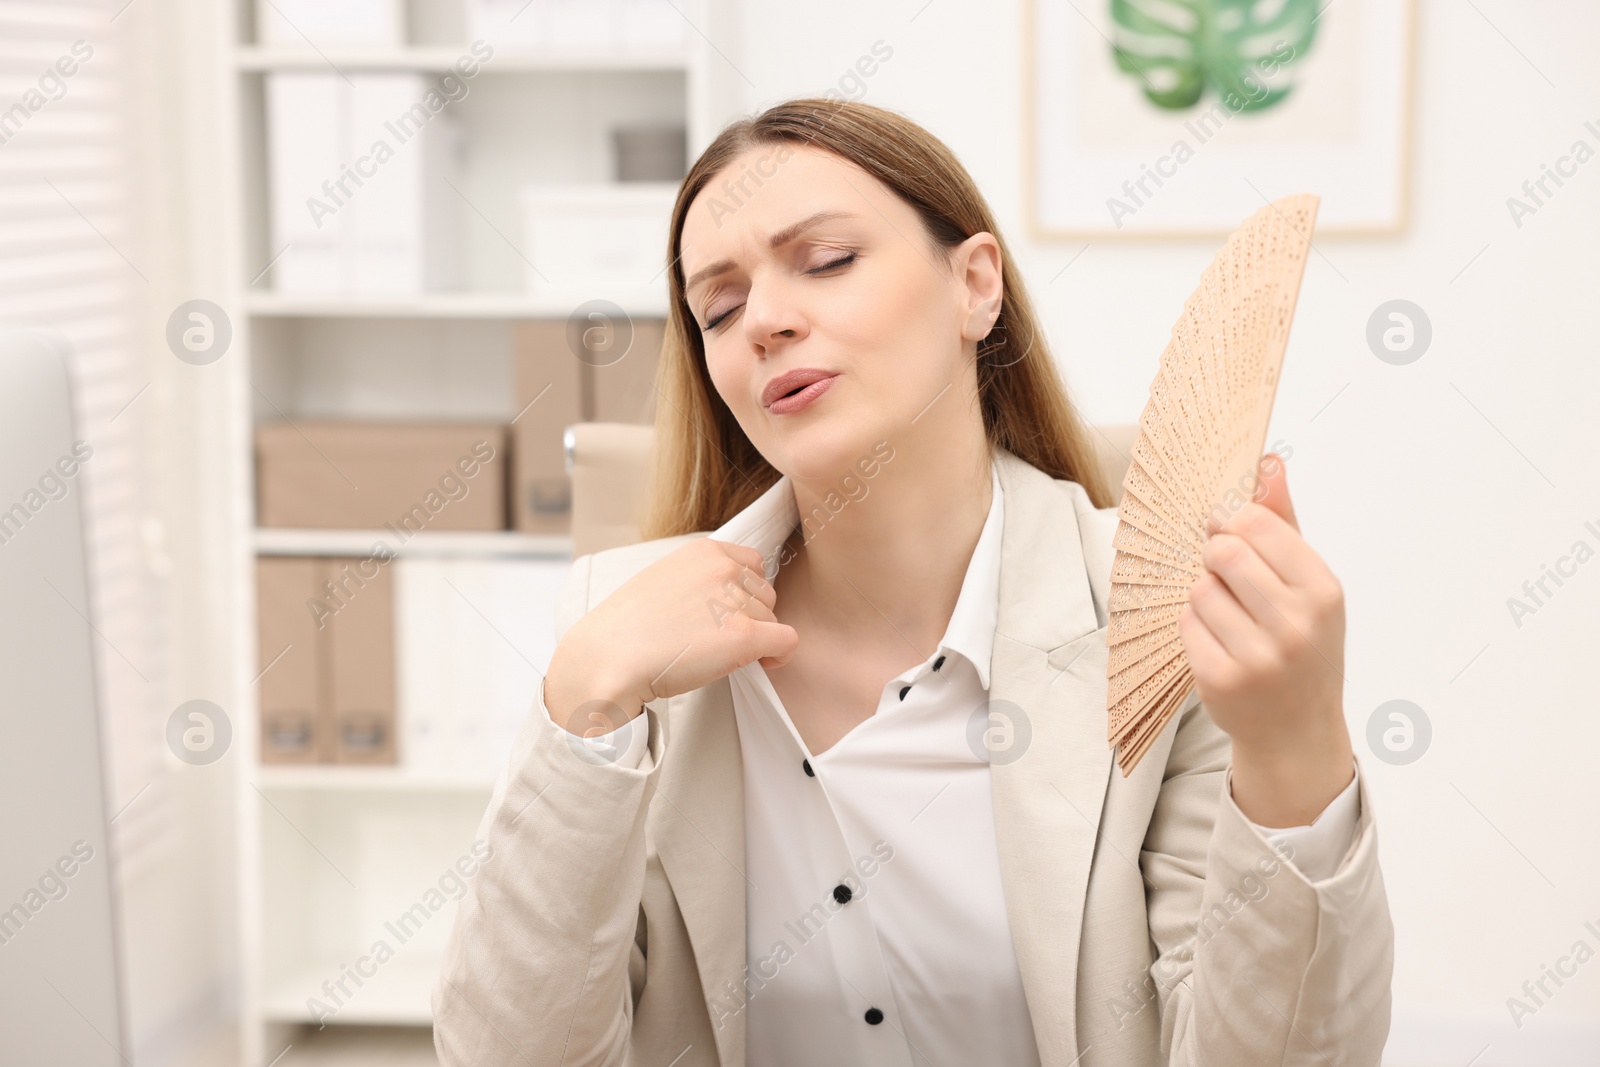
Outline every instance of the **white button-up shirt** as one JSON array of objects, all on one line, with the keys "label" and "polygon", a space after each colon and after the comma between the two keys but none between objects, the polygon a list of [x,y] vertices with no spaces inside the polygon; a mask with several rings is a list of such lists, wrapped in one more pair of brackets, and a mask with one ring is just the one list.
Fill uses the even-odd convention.
[{"label": "white button-up shirt", "polygon": [[[993,498],[944,636],[924,661],[885,683],[875,712],[821,754],[810,754],[760,663],[751,662],[729,676],[743,760],[748,998],[732,1006],[746,1013],[748,1062],[754,1067],[807,1067],[817,1063],[899,1065],[984,1063],[996,1067],[1034,1067],[1039,1058],[1005,909],[989,784],[990,749],[1004,749],[1009,722],[988,716],[987,697],[998,606],[1004,504],[997,466],[992,466]],[[1331,875],[1353,839],[1359,812],[1354,780],[1309,827],[1261,830],[1312,880]],[[780,547],[801,520],[789,477],[783,478],[710,537],[758,548],[775,578]],[[622,766],[638,767],[647,745],[643,716],[590,743],[611,748]]]}]

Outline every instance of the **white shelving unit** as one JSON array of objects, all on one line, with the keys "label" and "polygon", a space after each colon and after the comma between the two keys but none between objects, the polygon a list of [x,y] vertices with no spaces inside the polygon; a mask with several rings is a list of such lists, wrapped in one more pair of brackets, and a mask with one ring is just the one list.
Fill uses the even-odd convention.
[{"label": "white shelving unit", "polygon": [[280,765],[260,767],[258,780],[263,789],[281,792],[327,791],[368,792],[471,792],[487,794],[492,788],[493,780],[484,776],[448,775],[415,771],[402,768],[351,766],[335,766],[329,767]]},{"label": "white shelving unit", "polygon": [[[443,72],[451,68],[461,54],[461,48],[440,46],[386,47],[337,47],[321,50],[290,45],[242,46],[236,52],[236,68],[245,71],[291,70],[326,70],[330,64],[345,70],[411,70]],[[492,63],[495,69],[522,71],[690,71],[695,60],[687,51],[584,52],[580,51],[543,52],[525,47],[509,46],[496,49]]]},{"label": "white shelving unit", "polygon": [[373,553],[373,546],[380,542],[390,546],[396,557],[534,558],[571,559],[571,539],[556,535],[461,531],[422,531],[403,544],[395,544],[393,536],[384,531],[260,528],[255,531],[256,553],[262,555],[366,557]]},{"label": "white shelving unit", "polygon": [[[470,293],[438,293],[403,299],[335,299],[288,296],[272,293],[249,294],[246,307],[257,318],[353,318],[510,320],[544,317],[563,317],[570,309],[566,303],[514,294]],[[641,303],[623,307],[629,314],[641,317],[665,316],[664,292],[661,303]]]},{"label": "white shelving unit", "polygon": [[[238,470],[250,470],[254,423],[280,417],[511,420],[514,411],[512,334],[518,321],[567,318],[573,305],[524,292],[517,192],[524,183],[609,183],[608,127],[617,123],[675,122],[686,126],[691,161],[734,114],[741,77],[724,57],[736,51],[733,0],[672,0],[688,21],[682,50],[546,52],[516,44],[497,44],[463,97],[450,104],[464,141],[462,279],[459,290],[380,298],[280,294],[273,289],[265,78],[276,71],[409,72],[442,77],[468,49],[466,0],[405,0],[409,44],[376,46],[256,43],[256,0],[233,0],[220,93],[232,216],[223,227],[231,268],[225,285],[234,338],[228,357],[247,368],[216,436]],[[369,1026],[425,1028],[430,1024],[429,997],[455,906],[452,872],[467,855],[492,788],[494,768],[456,773],[395,766],[261,766],[258,761],[257,662],[252,637],[232,667],[241,773],[238,808],[242,1063],[264,1067],[320,1020],[312,1000],[328,1005],[343,985],[327,1027],[348,1027],[343,1044],[366,1041]],[[232,511],[237,517],[234,585],[243,634],[254,635],[254,560],[267,555],[366,556],[383,536],[378,530],[255,529],[247,477]],[[425,532],[397,547],[400,559],[570,560],[569,539],[507,532]],[[631,315],[665,315],[665,279],[653,299],[631,292],[616,299]],[[395,951],[382,963],[361,963],[382,939]],[[394,923],[409,913],[416,928],[400,943]],[[442,907],[429,908],[429,889],[442,893]],[[395,1034],[372,1036],[374,1054]],[[365,968],[375,972],[357,984],[348,974]]]}]

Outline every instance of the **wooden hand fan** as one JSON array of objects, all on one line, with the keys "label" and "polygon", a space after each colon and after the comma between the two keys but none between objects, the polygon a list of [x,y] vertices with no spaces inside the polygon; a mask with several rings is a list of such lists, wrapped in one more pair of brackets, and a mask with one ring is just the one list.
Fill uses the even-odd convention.
[{"label": "wooden hand fan", "polygon": [[1258,467],[1320,199],[1305,193],[1270,202],[1230,235],[1190,295],[1164,352],[1141,417],[1119,509],[1109,599],[1107,676],[1108,739],[1126,778],[1195,686],[1179,635],[1177,620],[1194,581],[1205,571],[1200,554],[1206,539],[1205,518],[1214,511],[1221,522],[1251,500],[1257,488]]}]

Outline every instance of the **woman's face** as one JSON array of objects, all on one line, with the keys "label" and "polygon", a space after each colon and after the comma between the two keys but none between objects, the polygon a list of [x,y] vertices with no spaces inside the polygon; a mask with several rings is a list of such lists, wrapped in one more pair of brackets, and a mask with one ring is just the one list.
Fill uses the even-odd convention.
[{"label": "woman's face", "polygon": [[[998,243],[984,232],[959,245],[950,261],[933,245],[916,211],[863,169],[823,149],[788,144],[761,146],[736,159],[705,186],[685,213],[680,260],[694,328],[700,328],[711,380],[746,435],[773,467],[801,481],[833,480],[873,453],[874,443],[903,444],[911,434],[983,431],[976,401],[975,348],[999,314],[1001,283]],[[771,401],[794,371],[819,380],[795,397]]]}]

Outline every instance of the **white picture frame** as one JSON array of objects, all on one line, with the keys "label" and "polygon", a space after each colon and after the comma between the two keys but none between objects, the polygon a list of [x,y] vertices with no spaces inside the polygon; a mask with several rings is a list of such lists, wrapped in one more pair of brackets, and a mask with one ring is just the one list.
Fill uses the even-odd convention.
[{"label": "white picture frame", "polygon": [[1407,224],[1413,0],[1345,0],[1323,7],[1311,45],[1268,84],[1293,84],[1293,89],[1276,105],[1259,111],[1236,110],[1210,88],[1189,108],[1166,111],[1147,99],[1138,75],[1118,69],[1111,41],[1117,37],[1109,0],[1030,0],[1023,47],[1028,66],[1025,131],[1028,223],[1036,238],[1213,237],[1226,235],[1269,200],[1304,191],[1321,196],[1318,233],[1382,234],[1399,232]]}]

